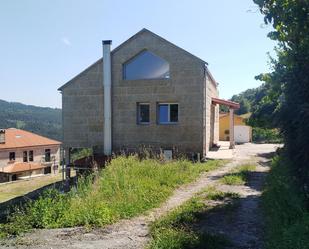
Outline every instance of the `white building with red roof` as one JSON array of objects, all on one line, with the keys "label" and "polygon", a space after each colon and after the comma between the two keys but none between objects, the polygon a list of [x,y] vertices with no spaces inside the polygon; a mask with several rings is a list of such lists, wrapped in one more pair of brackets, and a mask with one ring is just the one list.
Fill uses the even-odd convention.
[{"label": "white building with red roof", "polygon": [[61,142],[44,137],[27,131],[13,128],[0,130],[0,182],[15,181],[13,180],[24,179],[33,176],[37,176],[47,174],[54,174],[58,172],[60,161],[60,148]]}]

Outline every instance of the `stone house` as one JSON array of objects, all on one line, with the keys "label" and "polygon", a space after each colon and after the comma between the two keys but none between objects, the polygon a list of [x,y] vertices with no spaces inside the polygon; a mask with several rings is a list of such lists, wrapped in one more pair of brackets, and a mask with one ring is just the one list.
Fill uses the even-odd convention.
[{"label": "stone house", "polygon": [[47,174],[53,174],[57,173],[60,162],[60,142],[22,130],[13,128],[0,130],[0,182],[12,181]]},{"label": "stone house", "polygon": [[218,85],[208,68],[206,62],[148,30],[143,29],[110,52],[111,40],[103,41],[103,57],[58,89],[62,94],[63,132],[63,146],[67,152],[71,148],[91,148],[106,155],[124,150],[129,151],[136,151],[142,146],[149,147],[156,151],[164,151],[191,154],[199,153],[201,157],[206,155],[208,151],[219,139],[219,104],[225,104],[213,101],[218,98]]}]

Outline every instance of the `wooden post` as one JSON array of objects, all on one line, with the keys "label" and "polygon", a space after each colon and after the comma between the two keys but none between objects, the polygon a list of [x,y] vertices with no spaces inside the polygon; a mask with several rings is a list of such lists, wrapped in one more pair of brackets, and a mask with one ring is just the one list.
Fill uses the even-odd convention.
[{"label": "wooden post", "polygon": [[230,147],[228,148],[233,149],[235,148],[234,133],[234,109],[230,108],[229,107],[230,117],[230,126],[229,131],[230,135],[229,133],[230,141]]}]

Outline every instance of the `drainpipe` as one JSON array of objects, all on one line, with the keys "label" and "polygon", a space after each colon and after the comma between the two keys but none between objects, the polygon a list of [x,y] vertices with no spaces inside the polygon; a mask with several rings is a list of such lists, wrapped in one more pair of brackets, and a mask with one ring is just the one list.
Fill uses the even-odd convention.
[{"label": "drainpipe", "polygon": [[111,58],[110,49],[112,41],[110,40],[104,40],[103,42],[102,40],[103,46],[103,76],[104,98],[104,134],[103,132],[104,138],[104,153],[106,156],[110,156],[112,151],[111,130]]}]

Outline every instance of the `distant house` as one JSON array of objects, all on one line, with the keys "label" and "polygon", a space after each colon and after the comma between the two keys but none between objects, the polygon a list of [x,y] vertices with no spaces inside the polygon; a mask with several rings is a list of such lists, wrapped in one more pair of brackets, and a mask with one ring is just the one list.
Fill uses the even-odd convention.
[{"label": "distant house", "polygon": [[0,130],[0,182],[12,181],[45,174],[52,174],[57,173],[60,159],[60,142],[23,130],[12,128]]},{"label": "distant house", "polygon": [[205,61],[197,57],[148,30],[143,29],[111,51],[111,40],[103,41],[103,57],[58,89],[62,92],[63,136],[63,146],[67,152],[66,157],[68,162],[70,148],[78,148],[91,147],[96,151],[109,155],[113,152],[126,151],[130,152],[137,151],[142,146],[150,147],[155,151],[166,151],[166,155],[170,155],[175,152],[190,154],[198,154],[205,157],[211,146],[219,141],[219,104],[227,105],[232,109],[238,109],[239,104],[218,99],[218,84],[210,72]]},{"label": "distant house", "polygon": [[[234,138],[236,143],[241,143],[252,142],[252,129],[250,126],[246,125],[246,117],[245,117],[241,115],[234,115]],[[230,117],[228,113],[220,113],[219,124],[219,137],[221,141],[229,141],[230,137]]]}]

